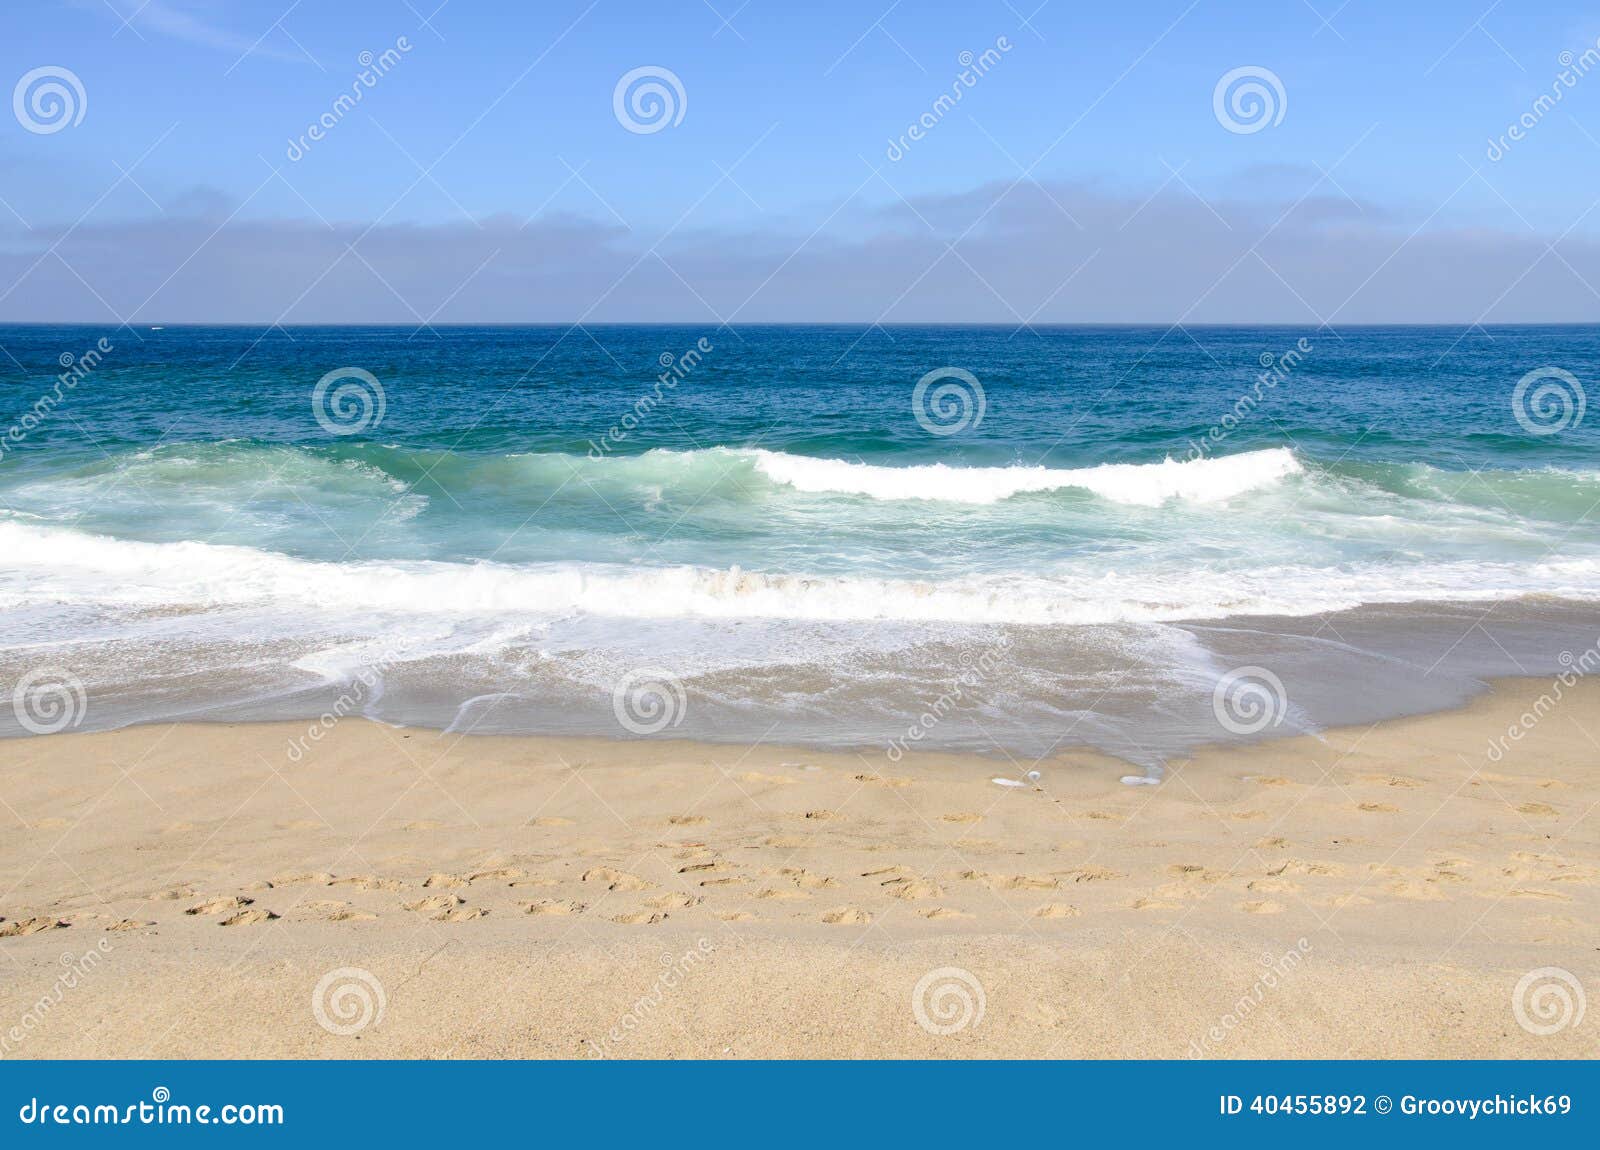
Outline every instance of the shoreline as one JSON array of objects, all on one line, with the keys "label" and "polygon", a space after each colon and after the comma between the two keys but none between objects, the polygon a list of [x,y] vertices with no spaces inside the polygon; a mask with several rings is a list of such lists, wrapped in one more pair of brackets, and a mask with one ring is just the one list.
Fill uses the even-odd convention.
[{"label": "shoreline", "polygon": [[1600,984],[1600,788],[1589,733],[1600,733],[1600,685],[1580,681],[1496,763],[1484,751],[1552,685],[1549,678],[1502,680],[1460,709],[1301,736],[1209,747],[1174,762],[1159,787],[1123,786],[1121,761],[1077,750],[1041,762],[1036,786],[997,787],[995,759],[919,750],[901,760],[792,747],[490,735],[459,736],[344,719],[297,764],[282,751],[305,722],[164,724],[1,742],[0,795],[13,830],[1,843],[0,946],[13,959],[0,986],[0,1057],[612,1057],[1185,1057],[1586,1057],[1595,1052],[1595,1018],[1539,1035],[1519,1024],[1512,998],[1524,976],[1554,967],[1592,988]]},{"label": "shoreline", "polygon": [[[315,674],[299,668],[300,646],[271,655],[267,680],[252,683],[232,670],[161,672],[159,659],[126,673],[67,658],[59,668],[0,661],[0,673],[36,681],[37,706],[59,695],[68,710],[37,716],[51,730],[93,733],[181,723],[212,725],[286,723],[311,733],[323,716],[354,716],[416,732],[629,742],[635,719],[681,743],[736,747],[777,737],[795,753],[904,754],[923,750],[1006,762],[1067,752],[1113,757],[1144,777],[1203,751],[1334,728],[1446,712],[1470,703],[1501,678],[1555,676],[1575,660],[1600,661],[1600,616],[1589,602],[1526,599],[1483,605],[1445,602],[1369,605],[1326,616],[1242,616],[1151,626],[1075,627],[1041,633],[1003,628],[981,649],[945,636],[836,676],[802,663],[783,668],[640,668],[607,678],[568,669],[509,689],[482,681],[472,660],[375,658],[367,649]],[[1274,708],[1270,715],[1236,715],[1235,706],[1253,704],[1264,687]],[[6,712],[0,737],[32,731],[21,712]],[[635,717],[625,709],[660,702],[670,705],[661,713]]]}]

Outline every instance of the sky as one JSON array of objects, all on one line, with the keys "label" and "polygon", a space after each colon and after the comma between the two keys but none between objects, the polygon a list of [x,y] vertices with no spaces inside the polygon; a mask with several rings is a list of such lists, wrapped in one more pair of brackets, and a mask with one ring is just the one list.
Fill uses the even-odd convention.
[{"label": "sky", "polygon": [[1569,3],[1155,0],[1088,6],[1057,0],[538,2],[473,0],[31,0],[6,12],[0,78],[14,100],[0,115],[0,322],[802,322],[1165,323],[1588,322],[1600,302],[1600,11]]}]

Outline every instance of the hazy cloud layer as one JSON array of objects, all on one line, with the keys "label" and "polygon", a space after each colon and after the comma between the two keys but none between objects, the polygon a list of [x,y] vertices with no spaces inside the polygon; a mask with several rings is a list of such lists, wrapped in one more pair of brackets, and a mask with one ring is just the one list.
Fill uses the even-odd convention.
[{"label": "hazy cloud layer", "polygon": [[300,220],[228,221],[230,208],[199,190],[160,219],[0,232],[0,321],[303,322],[833,321],[1047,323],[1116,322],[1570,322],[1594,320],[1600,306],[1600,254],[1588,239],[1427,228],[1372,204],[1319,195],[1273,203],[1243,200],[1206,203],[1174,186],[1147,200],[1076,183],[996,184],[873,210],[849,205],[818,232],[812,223],[735,231],[683,229],[665,238],[635,234],[615,221],[551,215],[528,223],[507,216],[440,226],[337,224]]}]

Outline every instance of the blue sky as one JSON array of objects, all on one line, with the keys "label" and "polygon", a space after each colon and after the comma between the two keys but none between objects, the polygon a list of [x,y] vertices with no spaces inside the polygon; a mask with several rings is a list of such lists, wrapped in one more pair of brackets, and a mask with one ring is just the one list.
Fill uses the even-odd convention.
[{"label": "blue sky", "polygon": [[[1061,275],[1107,244],[1083,239],[1093,215],[1114,244],[1149,226],[1148,246],[1181,262],[1185,212],[1239,234],[1264,231],[1285,207],[1315,205],[1362,232],[1354,244],[1295,218],[1304,270],[1271,301],[1242,290],[1215,319],[1291,318],[1299,294],[1308,314],[1328,315],[1339,299],[1312,300],[1321,247],[1382,251],[1388,236],[1450,243],[1483,289],[1451,305],[1451,319],[1473,320],[1515,277],[1523,255],[1562,237],[1570,271],[1545,266],[1487,318],[1571,318],[1600,298],[1586,288],[1600,170],[1600,75],[1583,76],[1496,162],[1484,150],[1557,82],[1563,51],[1578,57],[1600,37],[1600,15],[1573,4],[1175,1],[1096,6],[1027,0],[873,3],[686,0],[676,3],[371,0],[336,4],[276,0],[41,0],[9,14],[0,60],[7,86],[41,65],[69,69],[86,93],[82,122],[42,135],[6,115],[0,133],[0,276],[27,281],[0,300],[0,318],[274,318],[295,296],[291,271],[258,299],[211,247],[183,262],[218,223],[243,245],[252,233],[268,259],[296,245],[273,241],[273,227],[311,226],[371,245],[371,317],[439,312],[440,319],[515,318],[470,312],[493,281],[473,282],[451,299],[382,279],[459,282],[471,268],[427,266],[457,228],[544,235],[539,252],[592,265],[587,243],[619,257],[618,274],[655,244],[701,270],[688,284],[625,285],[602,302],[595,318],[684,318],[699,308],[726,316],[765,275],[717,268],[716,259],[802,250],[807,283],[774,282],[738,318],[956,318],[1024,318],[1045,296],[1043,281],[1007,287],[1003,246],[946,298],[893,310],[894,293],[850,302],[850,315],[828,311],[829,268],[809,265],[833,246],[867,260],[898,239],[980,244],[1000,216],[977,203],[1038,201],[1046,214],[1014,231],[1063,228]],[[685,93],[682,122],[646,135],[625,130],[612,110],[617,79],[641,65],[671,70]],[[1283,89],[1282,120],[1250,134],[1225,130],[1212,107],[1218,78],[1243,65],[1271,70]],[[404,38],[411,49],[315,144],[291,161],[287,147],[357,82],[362,52],[380,53]],[[897,161],[885,149],[957,82],[961,58],[1003,41],[1010,49]],[[1097,269],[1038,315],[1071,320],[1074,290],[1095,299]],[[530,290],[529,320],[590,306]],[[518,266],[503,244],[483,249],[496,276]],[[1183,309],[1180,291],[1150,315],[1090,314],[1084,318],[1158,318]],[[409,227],[430,233],[409,265],[398,250]],[[1371,307],[1389,307],[1419,290],[1410,279]],[[1195,268],[1200,287],[1230,261]],[[1355,301],[1334,318],[1370,318]],[[1361,284],[1375,264],[1342,269]],[[1504,308],[1535,289],[1522,314]],[[308,284],[322,252],[305,254]]]}]

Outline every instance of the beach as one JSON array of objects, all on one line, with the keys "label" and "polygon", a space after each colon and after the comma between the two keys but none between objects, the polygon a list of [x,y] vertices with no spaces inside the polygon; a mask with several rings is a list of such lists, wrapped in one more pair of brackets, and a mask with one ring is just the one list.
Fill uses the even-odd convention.
[{"label": "beach", "polygon": [[347,717],[308,742],[306,722],[162,724],[0,742],[0,1053],[9,1058],[1184,1057],[1594,1057],[1597,1033],[1562,976],[1593,987],[1600,970],[1600,781],[1595,775],[1600,687],[1579,677],[1549,707],[1550,678],[1503,680],[1459,710],[1198,750],[1169,764],[1159,785],[1128,785],[1128,764],[1079,748],[1036,762],[945,753],[817,750],[761,744],[450,734]]}]

